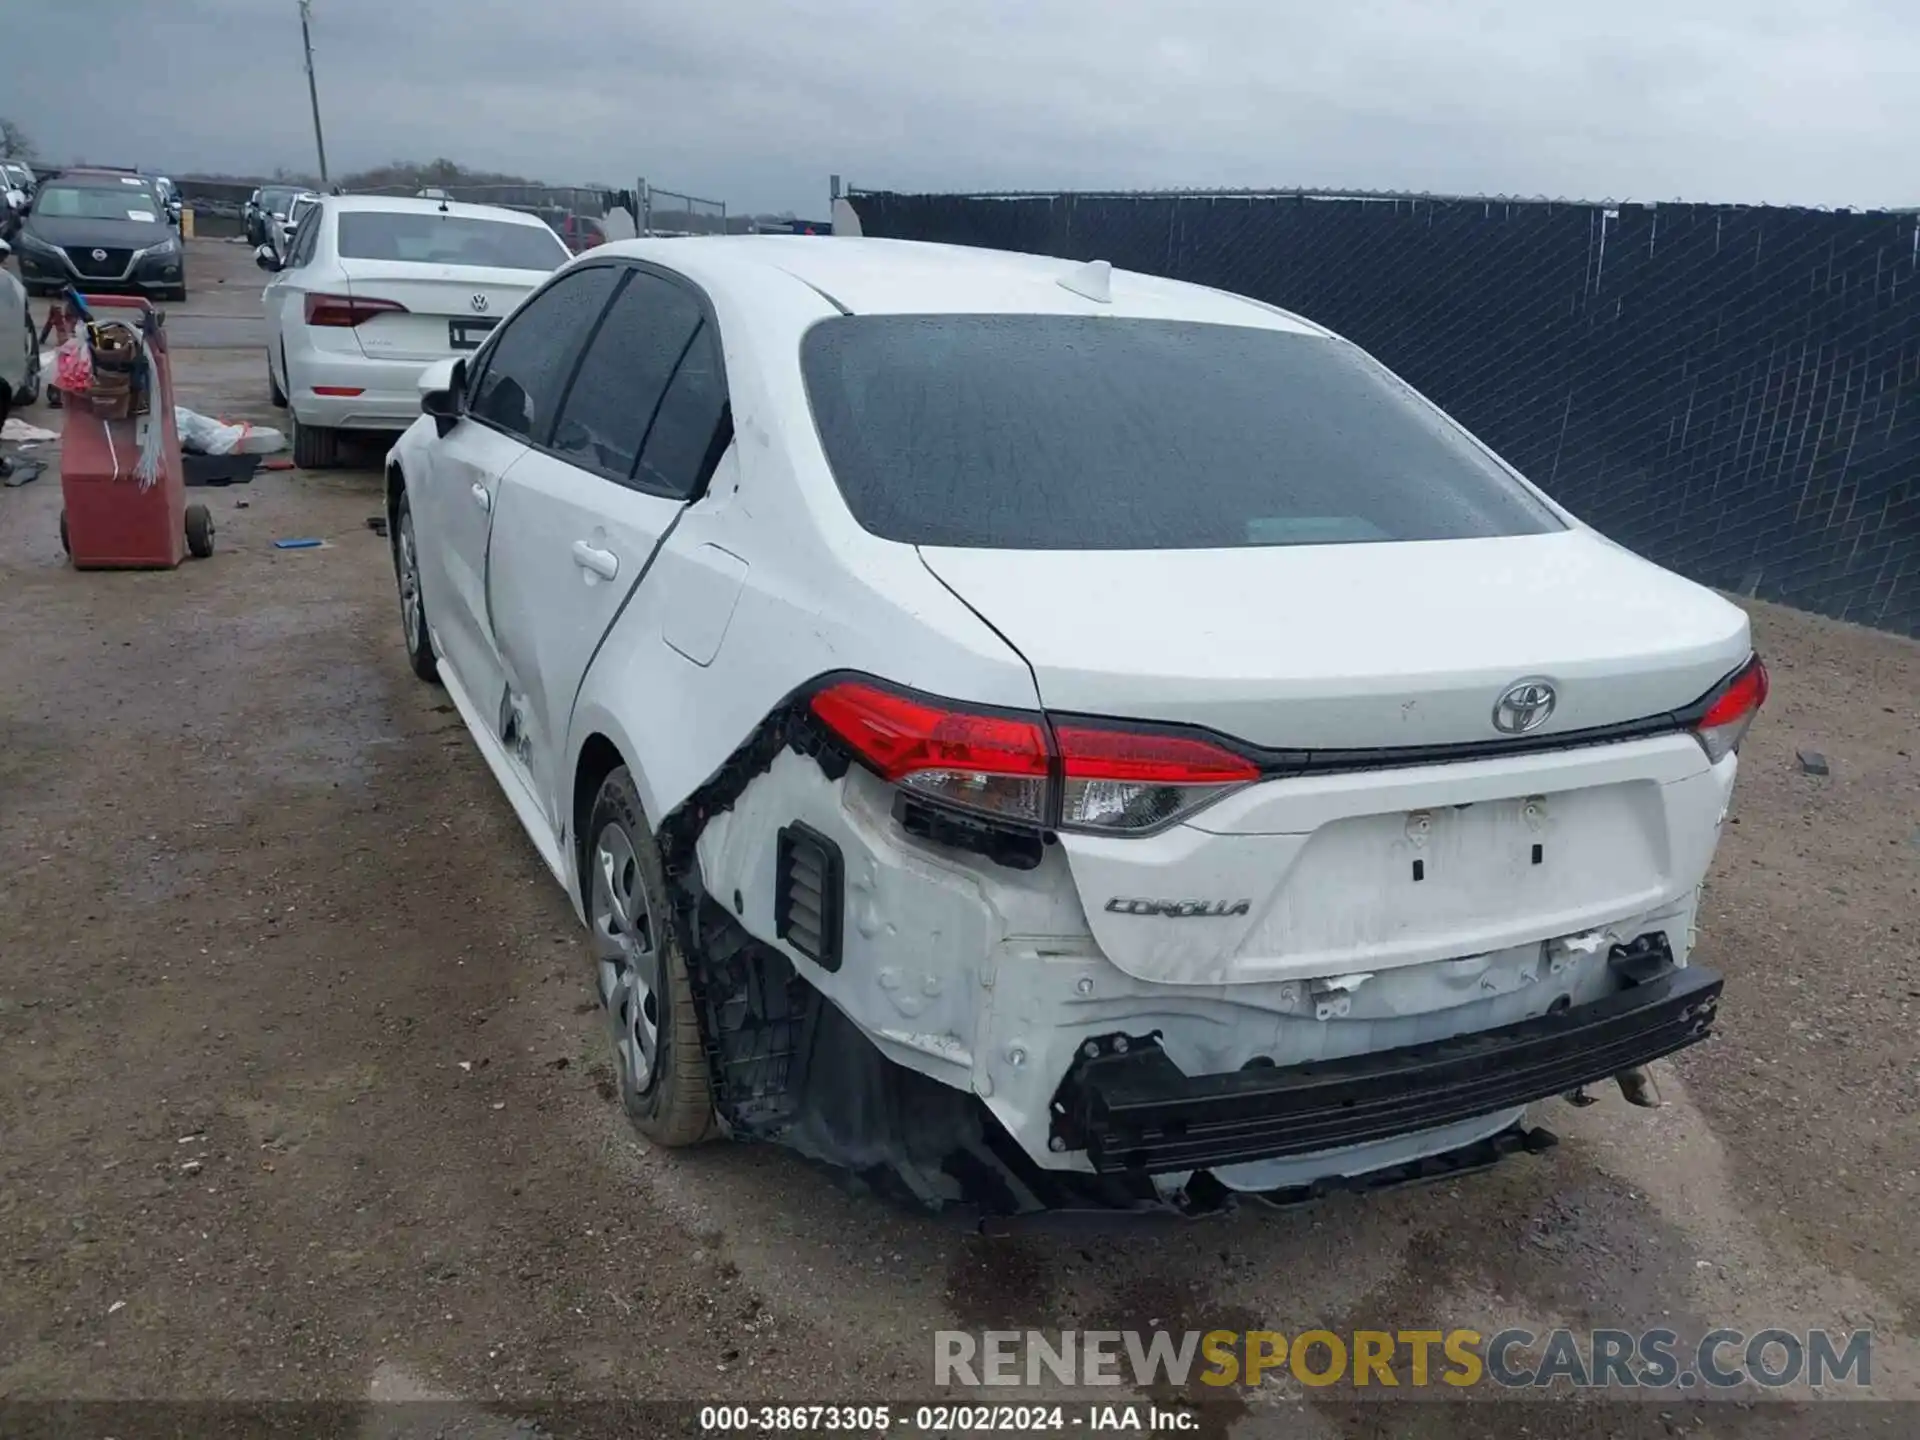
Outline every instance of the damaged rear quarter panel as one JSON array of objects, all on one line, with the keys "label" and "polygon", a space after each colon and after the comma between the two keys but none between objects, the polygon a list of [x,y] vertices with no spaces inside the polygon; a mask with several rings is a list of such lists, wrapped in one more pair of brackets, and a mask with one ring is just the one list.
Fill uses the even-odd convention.
[{"label": "damaged rear quarter panel", "polygon": [[[1033,871],[1019,871],[981,864],[976,857],[950,859],[905,837],[890,818],[891,788],[858,767],[831,781],[810,758],[784,750],[765,773],[751,781],[732,809],[711,819],[697,843],[700,868],[709,892],[730,908],[736,891],[743,902],[735,916],[750,933],[788,955],[802,975],[859,1025],[892,1059],[960,1089],[973,1089],[982,1060],[975,1051],[996,982],[995,962],[1009,935],[1031,946],[1088,950],[1092,940],[1056,849]],[[798,819],[839,846],[846,873],[841,966],[830,973],[775,937],[773,884],[778,828]]]}]

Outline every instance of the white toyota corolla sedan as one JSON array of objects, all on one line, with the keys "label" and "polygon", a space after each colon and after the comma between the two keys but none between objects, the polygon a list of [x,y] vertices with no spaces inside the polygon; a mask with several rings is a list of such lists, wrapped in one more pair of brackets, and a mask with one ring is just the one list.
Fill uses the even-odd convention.
[{"label": "white toyota corolla sedan", "polygon": [[268,341],[266,361],[271,398],[289,409],[295,463],[317,469],[336,463],[339,430],[401,431],[419,415],[418,377],[423,367],[444,357],[475,350],[503,315],[572,255],[539,219],[498,207],[377,196],[310,197],[283,245],[261,245],[255,261],[273,276],[263,291]]},{"label": "white toyota corolla sedan", "polygon": [[1740,740],[1768,691],[1743,611],[1588,530],[1364,352],[1302,318],[1212,289],[1052,259],[881,240],[766,238],[641,240],[598,247],[544,284],[472,355],[421,377],[423,414],[388,457],[390,525],[411,666],[444,685],[541,855],[589,928],[625,1106],[644,1135],[673,1146],[717,1133],[778,1139],[936,1204],[1216,1208],[1241,1192],[1278,1200],[1455,1171],[1552,1142],[1524,1108],[1608,1079],[1651,1104],[1649,1063],[1706,1037],[1723,982],[1690,960],[1697,896],[1728,809]]}]

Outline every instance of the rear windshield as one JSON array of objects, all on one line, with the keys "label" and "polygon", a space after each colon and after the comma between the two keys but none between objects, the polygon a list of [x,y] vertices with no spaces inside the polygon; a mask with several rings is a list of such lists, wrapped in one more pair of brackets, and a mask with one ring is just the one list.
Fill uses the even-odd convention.
[{"label": "rear windshield", "polygon": [[338,252],[345,258],[551,271],[572,257],[546,226],[424,212],[348,211],[339,215]]},{"label": "rear windshield", "polygon": [[50,185],[41,188],[36,197],[33,213],[39,217],[152,222],[157,219],[158,200],[145,184],[136,182],[123,185]]},{"label": "rear windshield", "polygon": [[817,323],[802,340],[802,371],[826,455],[854,519],[873,534],[910,544],[1003,549],[1179,549],[1444,539],[1529,534],[1564,528],[1549,510],[1444,415],[1351,344],[1315,335],[1187,322],[1056,315],[847,316]]}]

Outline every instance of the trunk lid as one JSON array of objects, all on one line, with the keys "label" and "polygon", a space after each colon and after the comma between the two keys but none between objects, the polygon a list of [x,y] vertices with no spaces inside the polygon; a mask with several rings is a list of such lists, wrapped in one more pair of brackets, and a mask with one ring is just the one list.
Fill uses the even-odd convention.
[{"label": "trunk lid", "polygon": [[1750,651],[1748,618],[1738,607],[1590,532],[1573,530],[1543,535],[1422,542],[1157,551],[1022,551],[921,547],[924,563],[1028,660],[1047,710],[1194,724],[1261,746],[1288,749],[1407,747],[1498,739],[1492,709],[1505,688],[1524,677],[1544,677],[1557,688],[1556,708],[1532,734],[1542,736],[1635,720],[1688,704],[1739,665]]},{"label": "trunk lid", "polygon": [[[1557,689],[1555,710],[1528,738],[1636,721],[1690,704],[1738,667],[1751,651],[1744,611],[1587,531],[1498,539],[1207,551],[1047,552],[923,549],[924,562],[1027,658],[1047,711],[1191,724],[1275,750],[1353,750],[1498,741],[1492,711],[1503,690],[1521,678],[1543,677]],[[1713,857],[1731,767],[1712,768],[1690,734],[1670,733],[1606,744],[1273,778],[1245,786],[1161,832],[1127,837],[1065,832],[1059,837],[1093,935],[1113,963],[1140,979],[1192,986],[1348,977],[1437,960],[1459,960],[1457,992],[1434,1007],[1475,1000],[1493,965],[1527,967],[1540,942],[1686,904]]]},{"label": "trunk lid", "polygon": [[354,332],[368,358],[427,362],[475,350],[489,331],[547,276],[544,272],[492,267],[453,266],[427,263],[346,258],[340,262],[353,297],[390,300],[406,307],[406,313],[382,313],[354,327]]}]

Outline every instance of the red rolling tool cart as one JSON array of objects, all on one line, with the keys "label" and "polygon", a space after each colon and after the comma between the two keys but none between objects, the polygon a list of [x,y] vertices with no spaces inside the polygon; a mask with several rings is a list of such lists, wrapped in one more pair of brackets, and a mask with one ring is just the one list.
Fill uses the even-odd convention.
[{"label": "red rolling tool cart", "polygon": [[[148,301],[135,297],[85,296],[82,302],[91,313],[93,333],[101,338],[94,350],[94,390],[63,396],[66,411],[61,460],[63,508],[60,523],[62,544],[76,568],[176,568],[189,553],[199,558],[213,553],[213,523],[205,505],[187,505],[165,332]],[[157,462],[144,479],[141,473],[143,450],[154,451],[148,427],[160,427]],[[131,335],[143,336],[143,345],[130,345]]]}]

